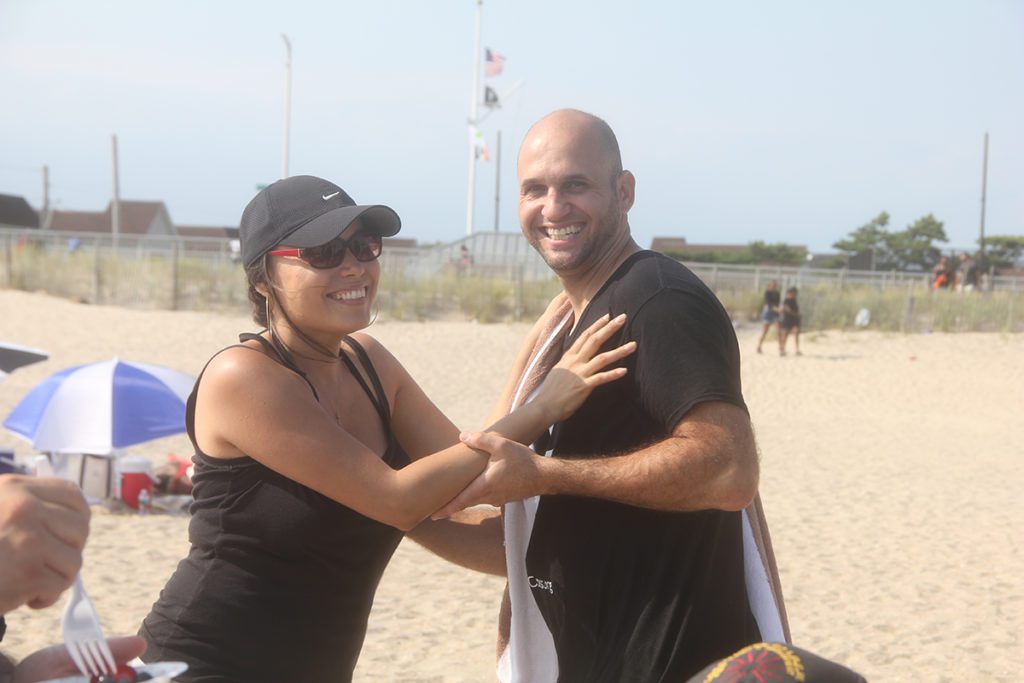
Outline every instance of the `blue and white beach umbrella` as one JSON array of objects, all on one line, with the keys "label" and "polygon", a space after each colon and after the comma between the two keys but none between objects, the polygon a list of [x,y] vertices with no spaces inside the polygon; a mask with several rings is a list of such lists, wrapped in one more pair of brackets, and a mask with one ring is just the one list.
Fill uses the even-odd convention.
[{"label": "blue and white beach umbrella", "polygon": [[0,380],[18,368],[27,365],[45,360],[49,357],[45,351],[10,343],[0,342]]},{"label": "blue and white beach umbrella", "polygon": [[37,451],[106,454],[125,447],[185,431],[185,403],[195,381],[191,376],[159,365],[125,362],[116,359],[69,368],[53,374],[37,386],[16,406],[3,423],[8,430],[30,441]]}]

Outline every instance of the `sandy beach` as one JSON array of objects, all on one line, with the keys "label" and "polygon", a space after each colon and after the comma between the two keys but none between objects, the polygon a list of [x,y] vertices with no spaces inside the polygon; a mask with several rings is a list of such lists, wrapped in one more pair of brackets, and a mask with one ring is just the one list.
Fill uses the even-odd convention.
[{"label": "sandy beach", "polygon": [[[761,493],[776,549],[795,644],[844,663],[874,681],[1018,681],[1024,634],[1024,509],[1017,496],[1024,483],[1024,335],[981,334],[900,336],[871,332],[810,332],[803,335],[803,356],[780,358],[770,343],[762,356],[754,353],[759,327],[739,327],[745,391],[762,456]],[[410,542],[402,543],[382,581],[355,680],[466,683],[493,680],[494,626],[503,580],[449,566]],[[38,294],[0,290],[0,340],[45,349],[51,359],[13,373],[0,384],[0,416],[4,417],[32,387],[51,373],[78,364],[117,358],[161,364],[196,375],[211,354],[254,327],[245,315],[130,310],[78,304]],[[438,405],[462,428],[481,427],[527,324],[482,325],[469,322],[377,323],[369,330],[401,359]],[[95,506],[83,577],[109,635],[133,633],[187,547],[187,516],[129,515]],[[17,657],[59,640],[62,604],[39,612],[23,608],[9,614],[4,650]],[[169,453],[191,455],[187,438],[174,436],[129,450],[161,463]],[[30,456],[30,445],[3,430],[0,445]]]}]

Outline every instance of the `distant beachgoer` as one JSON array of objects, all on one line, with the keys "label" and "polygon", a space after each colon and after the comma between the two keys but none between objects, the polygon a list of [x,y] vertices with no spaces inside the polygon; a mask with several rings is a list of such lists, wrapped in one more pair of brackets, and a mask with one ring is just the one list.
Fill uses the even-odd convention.
[{"label": "distant beachgoer", "polygon": [[933,268],[932,273],[931,286],[933,290],[949,288],[951,283],[951,276],[949,260],[946,256],[942,256]]},{"label": "distant beachgoer", "polygon": [[[350,682],[363,641],[377,584],[403,534],[450,500],[483,470],[489,458],[459,442],[459,430],[443,415],[387,349],[366,333],[379,281],[382,238],[399,232],[400,220],[393,210],[382,205],[359,206],[337,185],[313,176],[293,176],[266,187],[249,203],[241,219],[241,249],[255,321],[266,328],[215,354],[200,374],[186,407],[186,428],[195,449],[189,554],[177,567],[139,631],[149,643],[146,661],[183,660],[190,666],[179,682]],[[598,349],[624,325],[624,318],[601,317],[544,382],[536,399],[494,423],[491,431],[526,443],[575,411],[593,388],[624,376],[625,370],[601,370],[632,352],[631,343],[598,354]]]},{"label": "distant beachgoer", "polygon": [[799,341],[801,326],[801,315],[797,299],[798,291],[797,287],[790,287],[786,292],[786,296],[782,306],[780,349],[780,355],[786,355],[786,347],[788,339],[792,334],[794,339],[796,356],[802,355]]},{"label": "distant beachgoer", "polygon": [[778,323],[780,316],[780,294],[777,280],[770,280],[764,293],[763,306],[761,313],[761,319],[763,323],[763,330],[757,346],[757,353],[762,353],[762,345],[771,327],[775,325],[777,335],[781,342],[781,333],[779,330]]},{"label": "distant beachgoer", "polygon": [[976,287],[978,283],[978,269],[976,261],[967,253],[960,254],[960,262],[958,272],[958,290],[968,292],[973,291]]},{"label": "distant beachgoer", "polygon": [[471,252],[466,244],[461,244],[459,250],[459,255],[456,267],[457,274],[461,276],[470,271],[473,264],[473,258]]}]

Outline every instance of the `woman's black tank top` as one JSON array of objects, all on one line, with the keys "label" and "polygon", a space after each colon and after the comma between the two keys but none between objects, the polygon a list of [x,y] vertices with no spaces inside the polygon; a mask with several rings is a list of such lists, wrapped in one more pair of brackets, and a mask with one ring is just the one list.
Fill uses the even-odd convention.
[{"label": "woman's black tank top", "polygon": [[[402,532],[365,516],[279,474],[251,458],[217,459],[202,453],[196,443],[194,428],[195,400],[202,372],[187,403],[186,427],[196,451],[193,496],[189,529],[190,553],[180,562],[139,631],[149,642],[144,661],[187,661],[190,670],[175,680],[190,683],[316,682],[327,683],[350,681],[364,638],[369,613],[381,575],[402,537]],[[345,352],[340,353],[375,406],[389,438],[383,460],[397,470],[410,461],[392,433],[387,398],[365,350],[351,338],[345,338],[373,385],[372,391]],[[242,335],[241,340],[256,339],[284,365],[306,378],[283,351],[256,335]]]}]

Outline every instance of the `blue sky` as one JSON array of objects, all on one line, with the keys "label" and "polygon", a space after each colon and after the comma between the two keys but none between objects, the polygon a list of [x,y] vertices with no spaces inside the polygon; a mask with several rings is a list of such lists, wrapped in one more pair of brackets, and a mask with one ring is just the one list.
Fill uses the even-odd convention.
[{"label": "blue sky", "polygon": [[[1024,2],[1017,0],[716,1],[484,0],[482,42],[508,57],[503,75],[483,81],[501,92],[523,83],[481,126],[493,155],[477,172],[476,229],[494,230],[496,133],[502,134],[499,217],[501,230],[517,230],[515,154],[527,127],[550,110],[571,105],[605,117],[618,133],[625,166],[638,176],[637,204],[630,215],[634,233],[643,247],[655,236],[683,236],[696,243],[790,242],[820,251],[885,209],[897,230],[930,212],[945,223],[952,248],[974,246],[979,229],[983,135],[990,133],[987,234],[1024,234]],[[111,198],[111,134],[119,135],[121,198],[164,200],[176,224],[234,225],[258,184],[279,178],[282,167],[286,32],[294,43],[290,172],[320,175],[337,182],[362,203],[389,203],[403,216],[404,234],[425,242],[458,240],[466,231],[468,113],[473,71],[474,0],[376,0],[372,2],[276,2],[0,0],[0,193],[24,195],[37,208],[42,196],[41,166],[50,166],[51,200],[60,209],[101,210]]]}]

